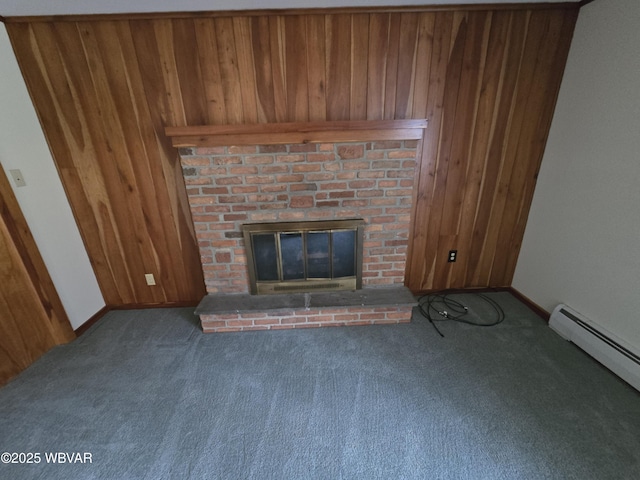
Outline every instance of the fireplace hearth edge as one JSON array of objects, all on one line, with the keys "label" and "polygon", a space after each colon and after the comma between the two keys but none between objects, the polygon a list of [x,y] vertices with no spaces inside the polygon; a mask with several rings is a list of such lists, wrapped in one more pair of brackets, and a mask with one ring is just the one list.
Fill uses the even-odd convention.
[{"label": "fireplace hearth edge", "polygon": [[354,291],[313,292],[285,294],[252,295],[247,293],[231,294],[207,294],[194,311],[196,315],[219,314],[231,314],[249,312],[264,312],[303,309],[334,307],[381,307],[416,306],[417,302],[409,289],[404,286],[389,286],[366,288]]}]

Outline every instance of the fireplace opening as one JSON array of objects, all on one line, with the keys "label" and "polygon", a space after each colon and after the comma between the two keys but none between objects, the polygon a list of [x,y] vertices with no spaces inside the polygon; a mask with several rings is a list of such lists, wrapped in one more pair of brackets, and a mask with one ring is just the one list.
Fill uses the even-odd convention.
[{"label": "fireplace opening", "polygon": [[267,223],[246,224],[242,226],[246,250],[251,294],[269,294],[326,290],[353,290],[360,289],[362,285],[362,250],[364,219],[347,219],[345,220]]}]

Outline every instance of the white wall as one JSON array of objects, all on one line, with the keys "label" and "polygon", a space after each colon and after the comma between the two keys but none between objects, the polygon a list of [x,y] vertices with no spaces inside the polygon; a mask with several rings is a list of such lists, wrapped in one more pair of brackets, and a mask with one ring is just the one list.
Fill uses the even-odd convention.
[{"label": "white wall", "polygon": [[514,287],[549,312],[557,303],[564,302],[640,350],[640,2],[636,0],[596,0],[581,9],[566,69],[513,283]]},{"label": "white wall", "polygon": [[[0,24],[0,121],[0,162],[5,170],[26,219],[73,327],[77,328],[103,307],[105,303],[100,291],[59,177],[14,55],[4,24]],[[10,169],[20,169],[26,181],[26,186],[17,188],[9,174]]]}]

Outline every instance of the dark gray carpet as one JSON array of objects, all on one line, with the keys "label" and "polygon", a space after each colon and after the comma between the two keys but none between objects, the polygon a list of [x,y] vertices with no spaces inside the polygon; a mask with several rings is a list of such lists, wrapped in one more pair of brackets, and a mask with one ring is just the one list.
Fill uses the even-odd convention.
[{"label": "dark gray carpet", "polygon": [[[428,322],[416,315],[410,325],[334,328],[202,335],[190,309],[112,311],[74,343],[55,348],[0,391],[0,451],[41,453],[40,464],[0,464],[0,478],[15,479],[509,479],[637,479],[640,471],[640,394],[560,337],[508,293],[490,294],[506,310],[506,321],[489,329],[450,323],[438,324],[446,338],[440,338]],[[44,452],[90,452],[93,464],[47,464]],[[458,295],[480,316],[492,312],[475,297]]]}]

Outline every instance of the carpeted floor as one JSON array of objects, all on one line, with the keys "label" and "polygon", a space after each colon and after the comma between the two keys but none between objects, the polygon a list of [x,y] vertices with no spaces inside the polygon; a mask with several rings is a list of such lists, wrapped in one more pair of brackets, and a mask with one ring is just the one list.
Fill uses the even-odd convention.
[{"label": "carpeted floor", "polygon": [[[508,293],[489,294],[505,309],[506,320],[498,326],[483,328],[451,323],[438,323],[444,339],[417,313],[410,325],[335,328],[203,335],[190,309],[160,309],[111,312],[74,343],[53,349],[0,391],[0,452],[39,454],[39,464],[0,464],[0,478],[13,479],[589,479],[636,479],[640,471],[640,394],[560,337]],[[53,463],[44,455],[59,452],[78,452],[91,463]],[[457,295],[479,316],[491,314],[485,303],[472,295]]]}]

